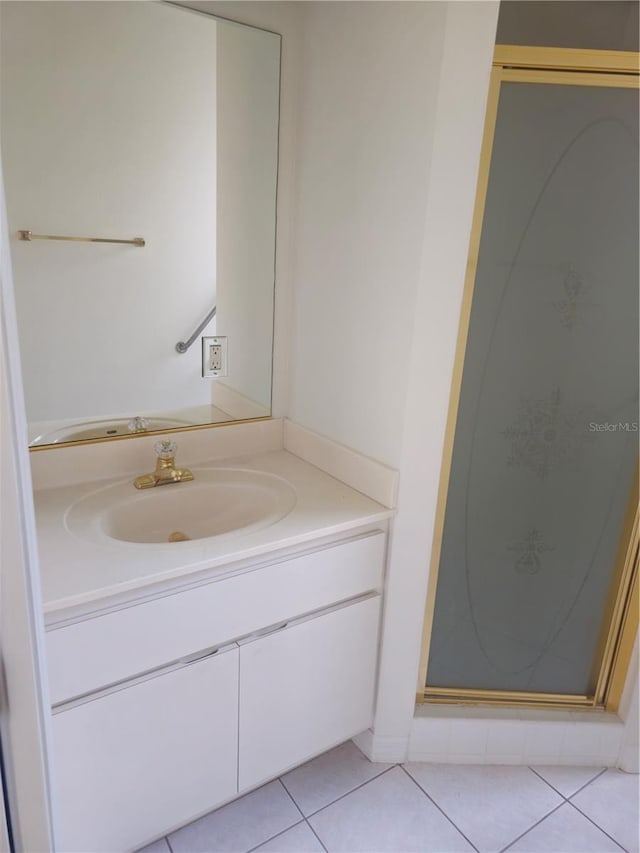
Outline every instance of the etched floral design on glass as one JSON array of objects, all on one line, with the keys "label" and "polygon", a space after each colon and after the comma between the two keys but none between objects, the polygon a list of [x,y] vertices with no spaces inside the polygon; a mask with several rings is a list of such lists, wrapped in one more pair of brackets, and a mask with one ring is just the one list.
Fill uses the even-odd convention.
[{"label": "etched floral design on glass", "polygon": [[536,528],[530,528],[521,540],[507,547],[508,551],[514,552],[518,555],[514,565],[514,570],[521,574],[537,574],[542,567],[541,556],[547,552],[553,551],[554,547],[546,544],[542,533]]},{"label": "etched floral design on glass", "polygon": [[558,311],[561,325],[565,328],[572,329],[578,320],[578,311],[583,301],[586,288],[580,275],[571,268],[562,282],[563,293],[562,298],[557,301],[553,302],[553,307]]},{"label": "etched floral design on glass", "polygon": [[521,396],[518,410],[514,422],[501,433],[511,444],[507,460],[507,466],[517,468],[525,468],[533,472],[539,479],[544,480],[554,470],[572,470],[582,457],[584,449],[594,439],[588,430],[588,424],[594,418],[588,405],[565,400],[560,388],[556,387],[547,398],[539,399]]}]

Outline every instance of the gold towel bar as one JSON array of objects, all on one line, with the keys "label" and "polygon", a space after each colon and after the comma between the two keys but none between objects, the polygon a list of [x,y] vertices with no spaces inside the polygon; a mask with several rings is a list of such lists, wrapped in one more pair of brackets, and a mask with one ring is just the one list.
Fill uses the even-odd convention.
[{"label": "gold towel bar", "polygon": [[49,235],[35,234],[28,230],[18,230],[18,238],[23,241],[42,240],[72,241],[81,242],[109,243],[114,244],[124,244],[142,247],[146,245],[145,239],[141,237],[136,237],[132,239],[115,239],[91,237],[80,237]]}]

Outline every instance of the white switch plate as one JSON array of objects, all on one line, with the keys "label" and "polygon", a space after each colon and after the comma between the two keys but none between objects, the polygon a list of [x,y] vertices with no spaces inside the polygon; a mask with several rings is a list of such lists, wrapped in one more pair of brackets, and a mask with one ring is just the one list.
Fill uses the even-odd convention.
[{"label": "white switch plate", "polygon": [[215,378],[227,376],[227,336],[217,336],[215,337],[202,337],[202,378]]}]

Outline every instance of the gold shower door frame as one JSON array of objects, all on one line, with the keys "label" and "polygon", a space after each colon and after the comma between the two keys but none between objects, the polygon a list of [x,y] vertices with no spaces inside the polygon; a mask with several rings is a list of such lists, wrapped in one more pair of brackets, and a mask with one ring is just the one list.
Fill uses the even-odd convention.
[{"label": "gold shower door frame", "polygon": [[489,88],[472,226],[439,485],[425,614],[417,696],[418,703],[476,703],[616,711],[619,705],[639,620],[638,562],[639,552],[638,470],[625,520],[596,657],[594,679],[596,686],[594,695],[583,695],[430,687],[427,683],[429,654],[450,473],[463,370],[487,190],[500,91],[502,82],[535,83],[640,89],[640,53],[626,52],[496,45]]}]

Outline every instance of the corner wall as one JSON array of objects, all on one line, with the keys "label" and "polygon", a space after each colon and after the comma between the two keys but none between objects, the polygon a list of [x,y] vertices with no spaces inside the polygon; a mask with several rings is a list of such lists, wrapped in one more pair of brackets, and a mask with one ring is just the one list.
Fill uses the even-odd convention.
[{"label": "corner wall", "polygon": [[438,81],[447,4],[432,2],[305,2],[299,133],[294,325],[290,419],[395,468],[400,464],[414,314],[420,269]]},{"label": "corner wall", "polygon": [[406,757],[413,717],[424,604],[440,468],[497,15],[498,2],[420,3],[307,3],[300,129],[296,289],[290,419],[400,470],[399,510],[391,538],[376,719],[368,751],[374,759],[397,761]]},{"label": "corner wall", "polygon": [[417,300],[412,313],[411,350],[404,417],[398,512],[392,535],[373,756],[381,760],[400,760],[405,757],[413,720],[418,666],[437,496],[476,185],[498,10],[498,2],[453,2],[447,4],[443,55],[440,72],[426,216],[423,222],[421,266]]}]

